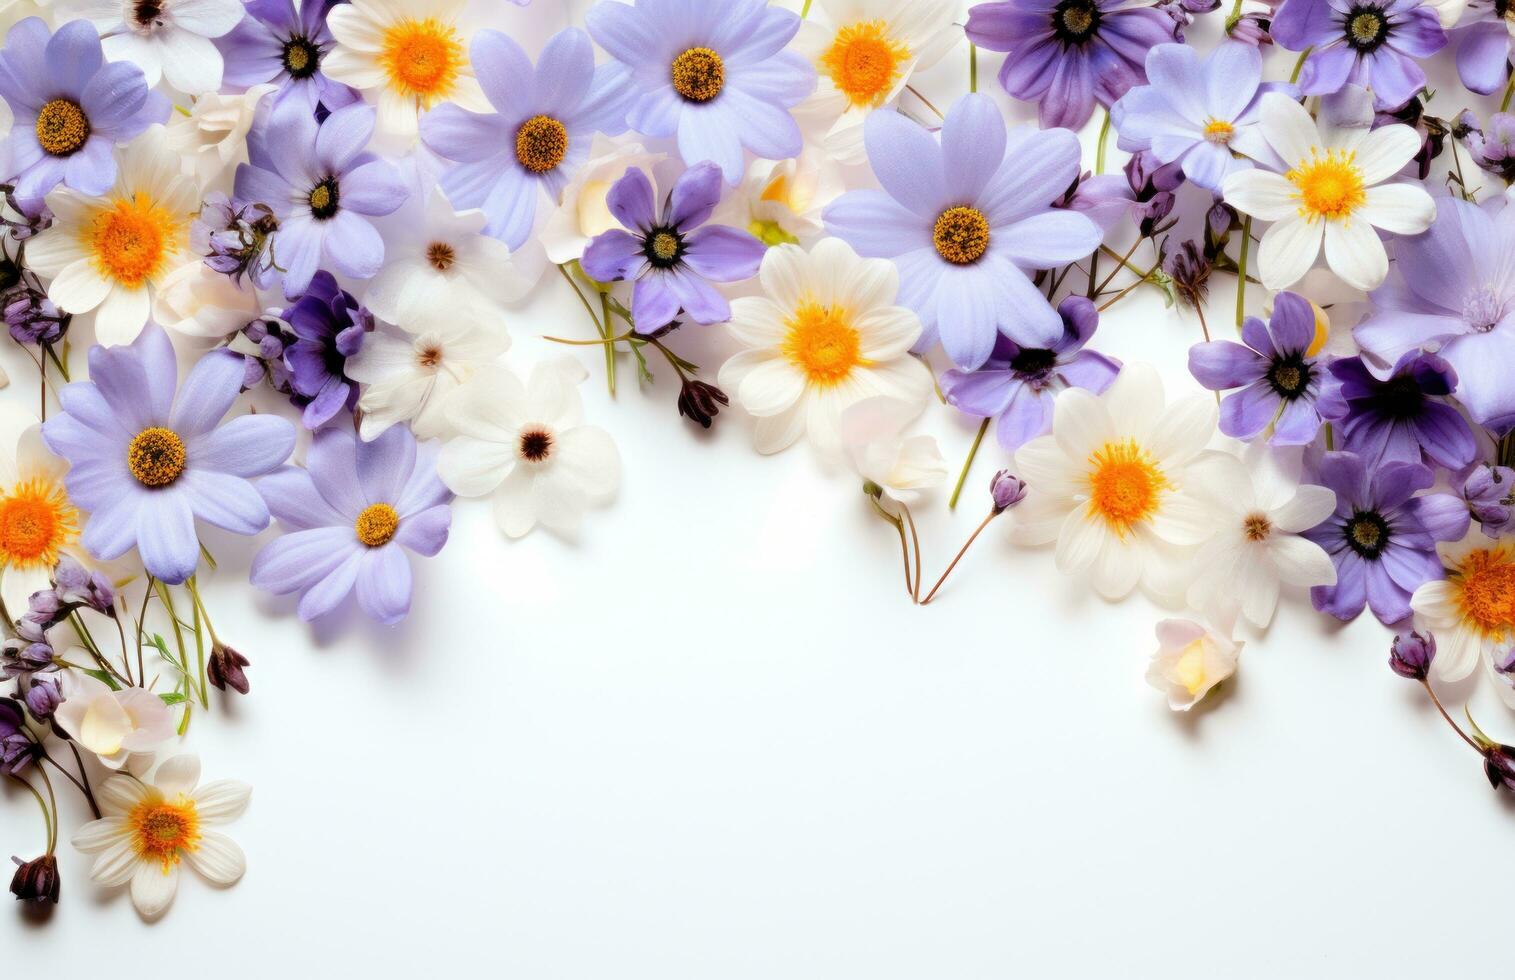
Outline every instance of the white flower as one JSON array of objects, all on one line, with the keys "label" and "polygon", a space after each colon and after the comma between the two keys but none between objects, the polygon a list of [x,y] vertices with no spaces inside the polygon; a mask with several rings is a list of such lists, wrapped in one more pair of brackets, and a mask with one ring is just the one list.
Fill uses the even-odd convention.
[{"label": "white flower", "polygon": [[770,247],[785,243],[809,246],[824,236],[823,209],[844,190],[837,168],[818,154],[806,149],[798,158],[780,161],[757,159],[753,161],[742,184],[722,201],[715,213],[714,222],[743,228]]},{"label": "white flower", "polygon": [[25,610],[31,593],[50,587],[50,573],[62,555],[69,555],[87,566],[93,565],[80,544],[81,516],[71,501],[63,483],[69,464],[46,449],[36,417],[9,403],[0,409],[0,576],[0,595],[13,616]]},{"label": "white flower", "polygon": [[919,414],[921,406],[885,397],[871,397],[854,404],[841,413],[840,427],[842,443],[854,471],[867,483],[878,487],[884,498],[907,506],[919,499],[921,492],[942,485],[949,472],[934,438],[923,435],[905,437],[903,431]]},{"label": "white flower", "polygon": [[409,421],[418,440],[442,437],[451,433],[443,410],[450,395],[480,368],[493,363],[509,346],[509,335],[495,320],[454,309],[457,318],[451,326],[433,328],[413,333],[385,327],[368,334],[360,351],[346,362],[346,374],[365,386],[357,406],[362,414],[359,431],[363,440],[372,441],[393,424]]},{"label": "white flower", "polygon": [[[157,695],[137,686],[115,691],[100,680],[74,670],[67,670],[62,675],[61,689],[63,700],[56,710],[54,718],[79,746],[95,754],[108,768],[119,769],[126,765],[132,756],[148,754],[175,734],[175,726],[168,708]],[[70,661],[87,659],[87,654],[80,648],[70,654]]]},{"label": "white flower", "polygon": [[174,112],[166,128],[170,147],[181,156],[183,172],[195,180],[202,191],[211,189],[230,190],[230,180],[237,166],[248,161],[246,139],[261,101],[275,86],[261,83],[240,94],[209,92],[197,99],[190,113]]},{"label": "white flower", "polygon": [[[1425,582],[1415,590],[1410,602],[1417,619],[1437,636],[1437,653],[1431,668],[1436,677],[1449,683],[1467,677],[1481,660],[1492,670],[1496,659],[1515,646],[1515,541],[1507,537],[1492,541],[1476,532],[1460,542],[1439,547],[1447,578]],[[1496,687],[1505,702],[1515,709],[1515,692],[1508,678],[1496,677]]]},{"label": "white flower", "polygon": [[1234,674],[1242,644],[1190,620],[1164,619],[1157,624],[1156,633],[1159,644],[1146,676],[1149,685],[1167,694],[1170,708],[1179,711],[1187,711],[1202,699],[1217,684]]},{"label": "white flower", "polygon": [[870,396],[886,396],[919,407],[930,397],[933,382],[928,368],[908,353],[922,331],[915,313],[896,304],[900,274],[888,260],[859,258],[849,245],[837,239],[824,239],[809,253],[791,244],[768,249],[759,272],[764,295],[733,300],[730,335],[748,348],[729,359],[720,370],[719,383],[756,419],[755,442],[760,453],[778,452],[807,433],[818,447],[831,452],[840,446],[840,414],[847,406]]},{"label": "white flower", "polygon": [[1229,616],[1237,612],[1258,628],[1267,627],[1275,613],[1281,584],[1300,587],[1335,584],[1335,567],[1323,548],[1299,535],[1325,520],[1334,510],[1335,494],[1323,486],[1305,485],[1289,488],[1255,484],[1250,469],[1234,455],[1219,452],[1202,454],[1188,472],[1193,495],[1208,512],[1207,522],[1215,531],[1194,556],[1191,566],[1194,578],[1187,591],[1190,607],[1212,615]]},{"label": "white flower", "polygon": [[153,319],[163,326],[184,336],[220,340],[236,333],[264,313],[254,290],[240,286],[229,276],[214,272],[197,256],[175,268],[160,280],[153,302]]},{"label": "white flower", "polygon": [[181,174],[178,155],[169,147],[163,126],[153,126],[125,147],[116,148],[119,171],[115,187],[103,197],[88,197],[62,186],[48,194],[45,202],[56,216],[53,224],[27,243],[26,258],[37,274],[51,278],[47,296],[60,308],[76,315],[95,310],[96,340],[106,346],[131,343],[150,318],[152,292],[187,253],[190,217],[200,202],[192,181]]},{"label": "white flower", "polygon": [[588,375],[578,363],[566,358],[538,364],[525,386],[513,372],[500,367],[483,369],[449,398],[445,416],[460,435],[450,440],[440,452],[437,468],[442,481],[461,497],[478,497],[493,494],[496,521],[507,535],[520,538],[539,522],[563,534],[575,533],[587,506],[612,498],[620,479],[620,456],[605,430],[582,424],[582,404],[576,386]]},{"label": "white flower", "polygon": [[616,145],[598,133],[594,138],[588,162],[575,173],[563,189],[559,205],[551,214],[540,231],[540,240],[550,261],[560,265],[579,260],[591,239],[600,234],[623,226],[611,213],[606,201],[609,190],[631,167],[651,172],[654,166],[666,158],[664,154],[647,152],[640,144]]},{"label": "white flower", "polygon": [[1324,245],[1327,264],[1346,283],[1365,292],[1381,285],[1388,271],[1387,255],[1376,229],[1398,234],[1417,234],[1427,229],[1435,214],[1435,204],[1425,189],[1417,183],[1384,183],[1409,162],[1420,149],[1421,139],[1412,127],[1394,123],[1369,131],[1372,115],[1371,102],[1350,92],[1329,101],[1318,122],[1300,105],[1283,93],[1264,94],[1260,110],[1260,132],[1290,169],[1282,175],[1258,167],[1228,175],[1223,184],[1224,200],[1243,213],[1273,223],[1262,237],[1258,257],[1261,280],[1272,291],[1287,287],[1304,277]]},{"label": "white flower", "polygon": [[240,847],[226,835],[205,828],[228,822],[243,814],[249,802],[251,789],[246,783],[223,779],[200,786],[200,764],[196,755],[184,754],[163,761],[149,783],[120,773],[107,779],[96,794],[103,816],[81,827],[72,838],[75,847],[85,853],[96,854],[90,874],[96,883],[109,887],[130,883],[131,900],[141,916],[151,919],[163,914],[175,896],[181,859],[214,884],[234,884],[245,873],[246,859]]},{"label": "white flower", "polygon": [[196,96],[215,91],[222,84],[223,56],[211,40],[229,33],[244,16],[242,0],[63,0],[56,5],[57,24],[79,17],[90,20],[101,34],[104,55],[112,61],[131,61],[141,68],[150,88],[164,77],[176,90]]},{"label": "white flower", "polygon": [[1013,539],[1026,545],[1057,541],[1056,562],[1063,573],[1087,577],[1097,592],[1111,599],[1125,596],[1140,582],[1160,598],[1179,598],[1187,584],[1185,570],[1190,551],[1211,532],[1206,514],[1190,493],[1188,469],[1214,433],[1217,416],[1215,401],[1205,396],[1190,396],[1167,406],[1160,378],[1148,364],[1128,364],[1102,396],[1077,387],[1059,393],[1054,408],[1053,433],[1028,442],[1016,454],[1016,471],[1029,485],[1028,497],[1014,510]]}]

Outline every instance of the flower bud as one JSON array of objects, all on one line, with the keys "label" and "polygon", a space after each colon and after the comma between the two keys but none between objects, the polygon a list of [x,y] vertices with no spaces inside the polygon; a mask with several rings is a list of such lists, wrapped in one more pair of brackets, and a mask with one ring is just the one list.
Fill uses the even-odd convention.
[{"label": "flower bud", "polygon": [[1515,793],[1515,747],[1501,744],[1488,744],[1484,751],[1484,771],[1492,787],[1496,789],[1502,787]]},{"label": "flower bud", "polygon": [[999,514],[1019,503],[1026,494],[1026,483],[1007,470],[1000,470],[993,477],[990,484],[990,489],[995,514]]},{"label": "flower bud", "polygon": [[25,862],[13,857],[18,867],[11,881],[10,889],[18,900],[42,904],[58,904],[61,880],[55,856],[50,853]]},{"label": "flower bud", "polygon": [[684,379],[677,402],[679,413],[705,428],[709,429],[720,408],[729,404],[729,398],[722,390],[714,385],[694,379]]},{"label": "flower bud", "polygon": [[25,696],[26,705],[33,717],[41,721],[51,718],[58,705],[62,703],[61,689],[57,681],[45,678],[34,678],[27,690]]},{"label": "flower bud", "polygon": [[250,683],[243,669],[250,666],[250,661],[231,647],[217,641],[213,646],[206,668],[209,683],[218,689],[224,691],[229,687],[240,694],[245,695],[250,692]]},{"label": "flower bud", "polygon": [[1423,681],[1434,658],[1436,650],[1436,642],[1433,634],[1413,631],[1396,635],[1391,644],[1391,653],[1389,664],[1396,674],[1409,679]]}]

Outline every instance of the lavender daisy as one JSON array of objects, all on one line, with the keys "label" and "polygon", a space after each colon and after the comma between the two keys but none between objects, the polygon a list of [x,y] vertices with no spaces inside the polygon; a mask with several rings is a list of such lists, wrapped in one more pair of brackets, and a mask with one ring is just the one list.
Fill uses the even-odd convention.
[{"label": "lavender daisy", "polygon": [[989,360],[978,371],[947,370],[939,380],[947,402],[968,415],[998,419],[996,434],[1001,447],[1012,452],[1032,439],[1051,430],[1056,393],[1068,387],[1085,388],[1099,395],[1113,382],[1120,369],[1120,361],[1085,348],[1098,326],[1098,312],[1092,300],[1072,295],[1059,303],[1058,312],[1065,327],[1061,339],[1049,348],[1026,348],[1001,335]]},{"label": "lavender daisy", "polygon": [[356,102],[359,96],[351,87],[329,80],[321,71],[322,60],[336,43],[326,25],[326,14],[339,0],[302,0],[298,10],[293,0],[247,0],[246,15],[231,32],[215,40],[224,60],[223,84],[234,90],[244,90],[263,83],[276,84],[275,103],[291,97],[314,115],[318,104],[331,111]]},{"label": "lavender daisy", "polygon": [[439,552],[449,536],[451,495],[435,473],[436,443],[419,446],[407,426],[392,426],[371,442],[363,443],[348,429],[328,428],[315,434],[305,468],[287,466],[260,481],[257,488],[286,533],[262,548],[254,558],[249,576],[253,585],[279,595],[299,592],[298,616],[307,622],[329,613],[354,592],[362,612],[386,626],[396,624],[408,614],[413,588],[409,551],[429,558]]},{"label": "lavender daisy", "polygon": [[606,199],[609,209],[628,231],[613,229],[596,237],[585,250],[582,262],[586,274],[602,282],[634,279],[632,311],[638,333],[650,333],[667,326],[683,310],[693,321],[704,324],[727,321],[731,315],[729,302],[710,282],[738,282],[756,275],[766,250],[762,243],[747,232],[726,226],[705,224],[719,201],[722,188],[720,169],[709,161],[686,170],[677,180],[661,210],[656,209],[652,184],[644,172],[632,167],[612,187]]},{"label": "lavender daisy", "polygon": [[290,326],[297,339],[283,351],[284,364],[289,372],[289,382],[295,404],[303,406],[302,423],[307,429],[317,429],[343,410],[351,411],[358,398],[357,384],[346,375],[346,361],[361,349],[365,335],[374,328],[373,318],[350,294],[339,288],[331,274],[323,270],[316,274],[305,294],[290,308],[284,311],[283,318]]},{"label": "lavender daisy", "polygon": [[269,511],[248,479],[277,469],[294,448],[294,426],[274,415],[245,415],[220,423],[240,393],[244,375],[243,358],[222,349],[203,355],[180,386],[174,351],[163,329],[149,325],[130,346],[92,347],[88,356],[90,380],[66,385],[59,394],[63,412],[48,419],[42,430],[47,447],[71,463],[64,483],[74,504],[90,512],[81,541],[96,558],[115,560],[135,546],[148,573],[167,583],[180,583],[195,572],[200,552],[195,520],[239,534],[255,534],[268,525]]},{"label": "lavender daisy", "polygon": [[1456,409],[1440,400],[1457,390],[1457,374],[1445,360],[1433,354],[1410,353],[1403,356],[1386,380],[1374,377],[1360,357],[1338,359],[1331,364],[1331,371],[1340,381],[1347,412],[1342,428],[1344,449],[1359,455],[1369,467],[1395,461],[1432,463],[1449,469],[1460,469],[1474,462],[1478,446],[1466,421]]},{"label": "lavender daisy", "polygon": [[609,85],[632,92],[626,120],[632,129],[653,138],[676,137],[681,157],[689,166],[707,160],[717,162],[728,184],[738,184],[744,171],[743,148],[762,158],[781,160],[797,156],[803,146],[801,131],[789,111],[815,89],[816,73],[799,53],[783,50],[801,27],[796,13],[768,5],[767,0],[726,0],[720,3],[669,3],[658,0],[636,0],[632,5],[605,1],[592,6],[585,19],[590,36],[616,60]]},{"label": "lavender daisy", "polygon": [[1448,42],[1435,7],[1424,0],[1286,0],[1271,23],[1272,39],[1287,49],[1310,52],[1299,75],[1299,90],[1306,95],[1331,95],[1352,84],[1372,89],[1377,109],[1398,109],[1426,85],[1426,77],[1417,60],[1431,56]]},{"label": "lavender daisy", "polygon": [[480,84],[496,112],[492,116],[470,112],[450,102],[436,107],[421,120],[420,136],[430,150],[457,164],[444,172],[440,185],[455,209],[482,209],[489,219],[485,231],[515,250],[529,238],[542,193],[555,203],[569,179],[588,157],[590,142],[596,131],[611,136],[624,132],[628,92],[622,76],[610,65],[595,68],[593,44],[584,32],[570,27],[549,40],[535,69],[520,46],[499,31],[481,30],[470,46],[470,57]]},{"label": "lavender daisy", "polygon": [[901,271],[900,302],[921,315],[924,346],[938,336],[955,365],[974,371],[988,360],[1000,331],[1022,347],[1052,349],[1064,335],[1064,323],[1023,270],[1048,268],[1083,258],[1100,245],[1103,234],[1085,213],[1052,207],[1079,176],[1080,150],[1076,136],[1066,130],[1031,131],[1027,126],[1008,134],[998,110],[988,97],[972,93],[960,99],[947,114],[940,140],[899,113],[875,112],[865,123],[865,141],[871,166],[884,190],[851,190],[823,211],[827,232],[850,243],[860,256],[891,258]]}]

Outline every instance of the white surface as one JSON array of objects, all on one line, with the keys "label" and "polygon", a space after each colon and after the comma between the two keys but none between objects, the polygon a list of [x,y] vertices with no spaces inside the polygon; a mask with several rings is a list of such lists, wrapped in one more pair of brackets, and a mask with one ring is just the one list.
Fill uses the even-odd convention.
[{"label": "white surface", "polygon": [[[836,978],[1205,977],[1496,975],[1504,956],[1488,931],[1508,892],[1496,863],[1508,844],[1515,807],[1484,784],[1477,760],[1385,663],[1388,634],[1368,616],[1342,630],[1292,596],[1265,639],[1249,637],[1237,683],[1193,716],[1173,715],[1143,677],[1160,611],[1141,598],[1108,605],[1056,573],[1050,552],[1012,550],[1000,526],[987,533],[933,606],[913,609],[902,594],[897,542],[848,478],[824,470],[806,447],[761,459],[736,412],[707,436],[675,417],[672,373],[656,363],[657,387],[638,393],[625,357],[620,398],[609,403],[595,351],[582,349],[590,417],[614,433],[626,461],[623,491],[611,509],[592,513],[578,544],[539,532],[512,544],[495,531],[485,503],[460,502],[449,547],[418,568],[414,613],[392,632],[349,615],[311,631],[293,618],[293,601],[254,596],[245,581],[250,546],[208,536],[223,565],[205,591],[221,633],[252,658],[253,694],[197,717],[188,740],[211,778],[234,776],[255,784],[252,809],[228,830],[247,850],[250,871],[238,887],[218,891],[189,873],[164,920],[142,925],[123,892],[102,892],[86,880],[87,861],[63,843],[64,903],[44,926],[0,907],[0,945],[15,976],[159,976],[488,975],[537,980],[832,980]],[[1199,326],[1145,291],[1111,311],[1093,343],[1102,351],[1159,364],[1172,390],[1193,388],[1182,365]],[[986,481],[1004,455],[987,445],[955,515],[940,497],[920,509],[929,584],[987,508]],[[515,364],[559,349],[531,339],[542,333],[589,335],[583,312],[556,276],[512,319]],[[0,810],[0,855],[37,853],[41,827],[30,799],[8,790]],[[923,420],[957,467],[973,428],[939,408]],[[961,56],[935,74],[927,91],[949,99],[966,75]],[[1474,706],[1492,734],[1515,735],[1510,716],[1481,694]],[[1224,336],[1234,280],[1218,275],[1211,324]],[[676,342],[714,376],[713,333]],[[12,355],[10,398],[33,402],[36,388]],[[63,837],[86,815],[68,798]],[[986,56],[980,76],[990,90],[999,58]]]}]

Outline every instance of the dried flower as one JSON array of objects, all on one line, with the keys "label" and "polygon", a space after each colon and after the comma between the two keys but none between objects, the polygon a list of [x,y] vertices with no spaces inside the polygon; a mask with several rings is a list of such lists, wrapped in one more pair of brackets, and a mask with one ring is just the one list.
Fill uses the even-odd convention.
[{"label": "dried flower", "polygon": [[100,572],[87,570],[75,559],[65,555],[60,558],[54,573],[54,591],[60,603],[72,607],[86,607],[115,619],[115,593],[109,581]]},{"label": "dried flower", "polygon": [[1429,632],[1423,634],[1417,631],[1397,634],[1391,644],[1390,668],[1398,675],[1413,680],[1424,681],[1436,652],[1436,641],[1434,635]]},{"label": "dried flower", "polygon": [[1183,302],[1196,309],[1200,309],[1207,299],[1208,291],[1208,281],[1213,266],[1201,246],[1193,240],[1185,240],[1177,250],[1165,257],[1163,264],[1164,270],[1172,280],[1175,291]]},{"label": "dried flower", "polygon": [[243,669],[250,666],[250,661],[236,650],[216,640],[213,646],[207,666],[207,677],[211,685],[224,692],[229,688],[242,695],[248,694],[250,690],[250,683]]},{"label": "dried flower", "polygon": [[42,904],[57,904],[59,900],[61,879],[58,870],[56,859],[51,852],[29,861],[25,861],[13,856],[13,860],[18,866],[9,888],[18,900]]},{"label": "dried flower", "polygon": [[680,415],[688,418],[705,428],[709,429],[720,408],[729,404],[729,398],[719,387],[696,379],[684,378],[677,404]]},{"label": "dried flower", "polygon": [[24,713],[20,703],[10,698],[0,698],[0,773],[18,776],[39,754],[39,748],[26,730]]},{"label": "dried flower", "polygon": [[244,275],[258,288],[267,288],[275,277],[276,269],[270,239],[280,226],[272,210],[263,203],[235,205],[224,194],[217,192],[208,195],[196,220],[190,228],[190,246],[204,256],[206,265],[216,272],[228,276],[239,285]]}]

